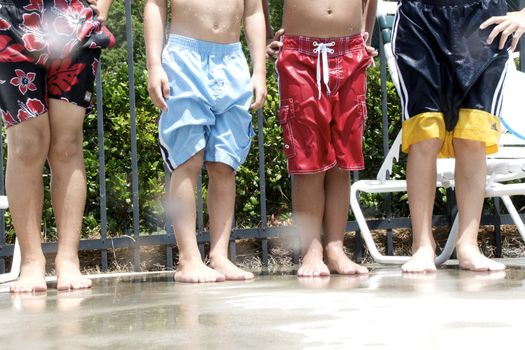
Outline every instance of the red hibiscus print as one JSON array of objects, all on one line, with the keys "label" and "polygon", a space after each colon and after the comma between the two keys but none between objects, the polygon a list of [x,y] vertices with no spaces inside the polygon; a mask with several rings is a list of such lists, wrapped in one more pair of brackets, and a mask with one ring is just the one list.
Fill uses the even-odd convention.
[{"label": "red hibiscus print", "polygon": [[75,34],[77,40],[82,41],[91,35],[91,32],[101,25],[93,19],[93,10],[89,7],[84,7],[83,3],[79,0],[55,0],[55,6],[59,11],[54,23],[56,32],[59,34],[68,35]]},{"label": "red hibiscus print", "polygon": [[30,0],[30,4],[25,6],[24,7],[25,10],[30,11],[36,11],[40,12],[42,11],[44,7],[43,0]]},{"label": "red hibiscus print", "polygon": [[49,94],[59,96],[66,92],[70,91],[72,86],[76,85],[79,81],[78,76],[85,68],[85,63],[71,64],[71,58],[66,58],[63,60],[57,60],[52,63],[48,71],[47,81]]},{"label": "red hibiscus print", "polygon": [[47,36],[43,29],[42,20],[41,16],[37,13],[33,13],[27,14],[23,14],[23,22],[21,26],[22,30],[27,33],[23,35],[22,39],[27,50],[32,52],[37,51],[41,51],[47,47]]},{"label": "red hibiscus print", "polygon": [[36,86],[33,82],[35,79],[36,75],[34,72],[30,72],[26,74],[23,70],[17,69],[15,69],[15,71],[16,77],[12,78],[10,82],[13,86],[17,86],[18,87],[20,92],[21,92],[24,96],[27,91],[28,90],[32,91],[36,91]]},{"label": "red hibiscus print", "polygon": [[33,60],[24,53],[25,49],[23,45],[16,42],[11,36],[7,35],[0,35],[0,62],[30,62]]},{"label": "red hibiscus print", "polygon": [[11,25],[9,22],[2,18],[0,18],[0,30],[4,31],[10,29]]},{"label": "red hibiscus print", "polygon": [[10,112],[0,109],[0,113],[3,119],[7,126],[12,126],[17,124],[17,122],[13,117]]},{"label": "red hibiscus print", "polygon": [[44,105],[40,100],[36,99],[28,99],[27,104],[20,102],[19,103],[20,108],[17,116],[20,122],[22,122],[30,118],[38,116],[42,114],[46,111],[46,107]]}]

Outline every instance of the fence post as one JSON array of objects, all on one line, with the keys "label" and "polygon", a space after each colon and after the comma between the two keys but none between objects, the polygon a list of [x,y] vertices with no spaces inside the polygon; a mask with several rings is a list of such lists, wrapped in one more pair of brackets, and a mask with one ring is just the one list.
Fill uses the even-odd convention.
[{"label": "fence post", "polygon": [[[379,33],[380,70],[381,82],[381,90],[382,96],[381,100],[382,116],[383,151],[385,157],[389,153],[389,140],[388,127],[389,123],[388,118],[387,99],[388,97],[386,85],[387,78],[386,65],[386,58],[384,50],[384,42],[382,33]],[[385,205],[384,207],[386,212],[385,219],[390,222],[392,218],[392,200],[391,202],[392,195],[388,192],[385,196]],[[386,238],[386,255],[393,255],[393,238],[391,229],[387,229]]]},{"label": "fence post", "polygon": [[262,253],[262,265],[267,268],[268,264],[268,240],[265,235],[267,224],[266,190],[265,167],[264,138],[263,127],[264,129],[264,117],[263,110],[259,109],[257,112],[258,120],[258,146],[259,168],[260,201],[261,219],[261,225],[259,229],[259,237],[261,237]]},{"label": "fence post", "polygon": [[133,267],[135,271],[140,271],[140,247],[138,243],[139,237],[139,195],[138,172],[137,138],[136,121],[136,108],[135,87],[134,70],[133,47],[132,22],[131,0],[126,0],[125,4],[126,22],[126,35],[127,45],[129,90],[130,106],[131,147],[132,177],[131,182],[132,188],[133,227],[133,242],[132,246],[134,259],[133,260]]},{"label": "fence post", "polygon": [[97,112],[97,124],[98,146],[99,176],[100,226],[101,242],[103,247],[101,249],[101,268],[104,272],[108,270],[107,241],[107,197],[106,186],[105,163],[104,136],[104,127],[103,120],[104,116],[103,107],[103,96],[101,72],[101,67],[102,61],[99,61],[96,77],[96,90]]}]

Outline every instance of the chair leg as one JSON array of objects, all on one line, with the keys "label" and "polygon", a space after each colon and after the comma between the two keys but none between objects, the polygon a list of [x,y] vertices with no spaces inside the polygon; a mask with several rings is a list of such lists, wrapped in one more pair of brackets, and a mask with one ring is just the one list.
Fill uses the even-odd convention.
[{"label": "chair leg", "polygon": [[499,198],[501,198],[508,211],[522,238],[524,242],[525,240],[525,226],[520,216],[511,200],[509,196],[502,196]]},{"label": "chair leg", "polygon": [[358,197],[359,188],[361,183],[358,181],[351,186],[350,195],[350,200],[352,211],[355,217],[359,227],[361,231],[361,236],[363,240],[364,240],[368,250],[374,261],[383,264],[402,264],[410,259],[409,257],[403,256],[388,256],[381,254],[378,250],[371,233],[366,222],[366,220],[360,207]]},{"label": "chair leg", "polygon": [[4,283],[12,281],[18,279],[20,273],[21,261],[20,247],[19,246],[18,240],[16,240],[15,243],[13,256],[11,270],[9,273],[7,273],[0,275],[0,283]]}]

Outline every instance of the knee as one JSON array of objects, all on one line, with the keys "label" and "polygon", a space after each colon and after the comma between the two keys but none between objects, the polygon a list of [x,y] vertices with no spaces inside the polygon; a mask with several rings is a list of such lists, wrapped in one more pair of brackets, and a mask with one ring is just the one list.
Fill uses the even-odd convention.
[{"label": "knee", "polygon": [[178,173],[184,173],[192,177],[196,177],[197,176],[201,173],[203,162],[203,152],[201,151],[191,157],[183,163],[178,166],[174,171]]},{"label": "knee", "polygon": [[440,139],[432,139],[428,140],[425,140],[414,144],[410,146],[409,154],[416,155],[427,158],[437,158],[438,155],[442,147],[443,143]]},{"label": "knee", "polygon": [[49,149],[49,153],[48,157],[51,162],[66,162],[83,157],[83,138],[81,134],[79,135],[70,134],[68,135],[61,135],[58,137],[53,137]]},{"label": "knee", "polygon": [[37,131],[31,132],[17,133],[16,135],[12,134],[8,134],[8,155],[10,159],[29,164],[35,164],[44,163],[46,158],[49,147],[49,140],[47,136],[44,132],[36,130]]},{"label": "knee", "polygon": [[222,163],[216,162],[206,162],[206,167],[208,174],[211,178],[227,178],[234,177],[235,173],[233,169],[228,165]]},{"label": "knee", "polygon": [[468,155],[481,154],[485,155],[485,147],[486,149],[485,143],[478,141],[462,139],[454,139],[454,148],[456,154],[464,154]]}]

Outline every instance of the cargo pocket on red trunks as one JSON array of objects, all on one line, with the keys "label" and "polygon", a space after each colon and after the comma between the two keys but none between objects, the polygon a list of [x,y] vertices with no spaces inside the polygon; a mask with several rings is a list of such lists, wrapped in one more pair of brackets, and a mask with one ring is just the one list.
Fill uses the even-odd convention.
[{"label": "cargo pocket on red trunks", "polygon": [[361,126],[364,130],[366,120],[367,118],[367,111],[366,98],[366,94],[362,95],[358,95],[357,98],[357,107],[361,122]]},{"label": "cargo pocket on red trunks", "polygon": [[293,100],[289,99],[281,100],[281,106],[279,110],[279,120],[283,133],[283,152],[287,158],[291,158],[296,155],[293,134],[293,132],[290,124],[295,115],[293,105]]}]

